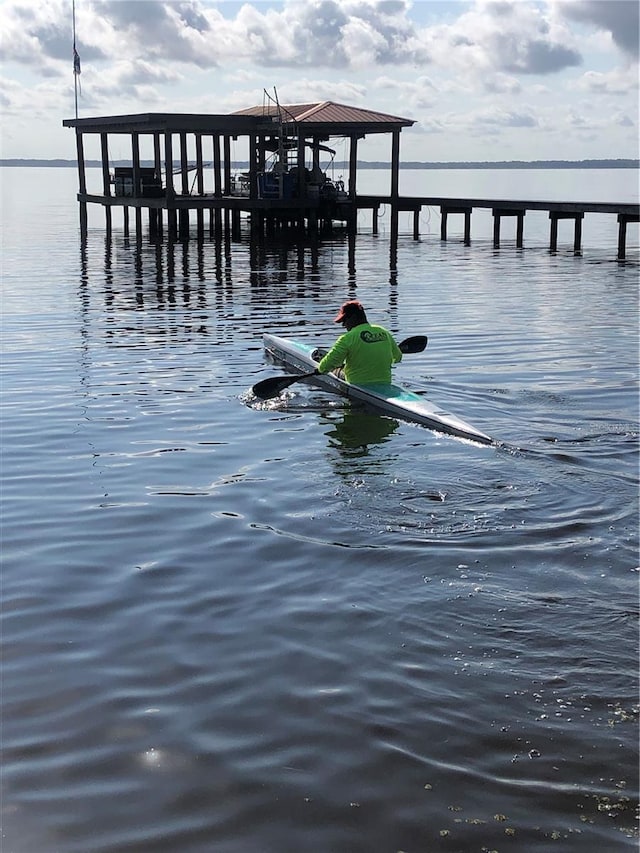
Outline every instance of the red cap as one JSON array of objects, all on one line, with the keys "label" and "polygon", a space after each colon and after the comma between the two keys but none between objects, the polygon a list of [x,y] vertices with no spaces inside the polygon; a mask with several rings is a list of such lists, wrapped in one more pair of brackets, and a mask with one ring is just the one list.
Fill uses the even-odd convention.
[{"label": "red cap", "polygon": [[339,312],[334,319],[334,322],[338,323],[343,321],[347,315],[359,313],[364,313],[364,307],[358,300],[351,300],[344,303],[341,307]]}]

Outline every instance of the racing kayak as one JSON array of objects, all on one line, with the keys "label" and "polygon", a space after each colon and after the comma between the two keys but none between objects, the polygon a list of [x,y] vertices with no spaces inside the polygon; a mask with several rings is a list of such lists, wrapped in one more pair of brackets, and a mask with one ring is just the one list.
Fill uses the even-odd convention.
[{"label": "racing kayak", "polygon": [[[485,444],[492,444],[493,440],[487,435],[463,420],[427,400],[422,396],[395,384],[380,384],[361,386],[350,383],[330,373],[306,377],[305,381],[349,398],[363,402],[384,413],[415,422],[437,431]],[[310,343],[292,340],[269,334],[264,334],[263,339],[265,352],[275,361],[283,365],[294,373],[306,374],[314,370],[317,364],[312,357],[315,347]]]}]

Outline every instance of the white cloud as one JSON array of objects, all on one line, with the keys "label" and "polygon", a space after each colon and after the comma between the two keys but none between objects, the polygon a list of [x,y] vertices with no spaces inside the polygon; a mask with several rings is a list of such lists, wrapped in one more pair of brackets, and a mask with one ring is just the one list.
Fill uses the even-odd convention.
[{"label": "white cloud", "polygon": [[522,90],[522,85],[518,79],[512,76],[501,73],[497,73],[483,78],[482,83],[483,87],[486,92],[498,94],[507,94],[511,95],[520,93]]},{"label": "white cloud", "polygon": [[437,101],[439,94],[436,84],[427,76],[423,75],[412,81],[385,76],[377,77],[373,82],[372,89],[377,92],[383,92],[391,97],[396,104],[402,103],[402,108],[405,114],[409,109],[416,110],[432,107]]},{"label": "white cloud", "polygon": [[[538,140],[545,136],[566,149],[565,160],[573,157],[572,134],[589,126],[595,136],[594,147],[610,156],[634,156],[638,144],[632,139],[637,120],[637,34],[625,32],[637,17],[625,7],[638,4],[613,0],[510,0],[452,3],[444,15],[440,4],[391,0],[249,0],[241,4],[196,0],[82,0],[76,3],[78,47],[82,63],[80,111],[83,115],[149,111],[227,112],[261,102],[263,88],[277,89],[281,103],[332,100],[412,117],[419,125],[402,136],[403,155],[411,159],[412,142],[428,134],[446,149],[471,147],[468,158],[473,160],[484,138],[492,140],[486,156],[501,159],[501,145],[522,159],[538,157]],[[7,81],[0,97],[4,112],[23,118],[13,125],[11,138],[3,131],[4,150],[55,145],[54,155],[69,154],[69,132],[60,130],[61,117],[73,114],[71,0],[0,0],[3,72]],[[31,115],[38,129],[28,130]]]},{"label": "white cloud", "polygon": [[461,71],[474,72],[490,69],[502,72],[529,74],[550,74],[580,64],[582,58],[569,30],[542,6],[531,2],[491,2],[479,0],[470,11],[462,15],[454,24],[432,28],[427,35],[431,55],[439,64],[452,63]]},{"label": "white cloud", "polygon": [[636,123],[625,113],[617,113],[612,116],[613,123],[618,125],[622,127],[629,127],[631,128],[636,126]]},{"label": "white cloud", "polygon": [[587,91],[593,94],[603,94],[627,96],[632,91],[639,88],[638,70],[628,67],[623,69],[617,68],[607,72],[586,71],[575,83],[575,88],[582,91]]},{"label": "white cloud", "polygon": [[471,123],[476,126],[481,127],[495,127],[530,128],[538,126],[538,122],[534,115],[529,111],[525,110],[517,111],[510,111],[499,108],[492,108],[475,113],[471,118]]},{"label": "white cloud", "polygon": [[173,69],[143,60],[138,60],[120,62],[115,68],[114,77],[116,83],[125,85],[160,84],[175,84],[182,80],[183,76]]},{"label": "white cloud", "polygon": [[636,0],[557,0],[557,6],[560,14],[571,20],[589,24],[610,34],[613,41],[619,48],[633,58],[637,58],[639,54],[640,24],[640,7]]}]

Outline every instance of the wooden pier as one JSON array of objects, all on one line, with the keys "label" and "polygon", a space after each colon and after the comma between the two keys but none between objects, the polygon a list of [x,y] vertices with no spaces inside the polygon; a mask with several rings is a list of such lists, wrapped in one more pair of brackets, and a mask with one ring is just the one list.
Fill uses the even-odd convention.
[{"label": "wooden pier", "polygon": [[[573,251],[578,256],[582,251],[582,222],[586,213],[610,214],[617,217],[618,230],[617,259],[624,260],[626,256],[627,224],[640,222],[640,205],[632,203],[569,202],[451,198],[437,197],[399,197],[395,203],[400,211],[413,212],[413,236],[416,240],[420,238],[419,219],[422,207],[439,207],[441,219],[440,239],[447,241],[449,215],[459,214],[464,216],[464,244],[471,245],[471,216],[474,208],[491,209],[493,217],[493,246],[499,249],[501,236],[501,223],[503,218],[516,218],[516,248],[522,248],[524,244],[524,219],[527,211],[548,211],[550,224],[549,250],[556,253],[558,245],[558,221],[563,220],[574,220]],[[377,224],[380,207],[394,204],[389,196],[366,195],[357,197],[357,208],[372,209],[373,232],[377,234]]]},{"label": "wooden pier", "polygon": [[[568,219],[574,222],[573,253],[582,252],[582,225],[585,213],[615,214],[618,225],[617,259],[626,259],[627,224],[640,222],[639,204],[587,203],[399,196],[400,132],[413,124],[412,120],[330,102],[312,104],[287,105],[271,104],[223,115],[164,114],[152,113],[63,120],[63,125],[75,129],[79,187],[80,227],[83,238],[87,233],[87,205],[94,204],[104,207],[107,235],[111,233],[113,208],[122,208],[125,237],[130,235],[130,214],[133,210],[136,240],[143,239],[143,211],[147,210],[149,235],[153,240],[189,240],[191,229],[191,213],[195,214],[197,236],[217,236],[224,230],[238,236],[242,212],[249,216],[251,231],[258,236],[288,230],[317,235],[337,222],[344,223],[351,234],[356,232],[358,211],[372,210],[373,232],[377,233],[380,207],[390,208],[392,243],[398,239],[398,214],[404,211],[413,212],[413,238],[419,239],[419,217],[423,207],[439,207],[441,218],[440,238],[446,241],[449,216],[464,215],[464,244],[471,244],[471,217],[475,208],[490,208],[493,216],[493,244],[499,248],[503,218],[515,219],[517,248],[524,245],[524,221],[527,211],[541,210],[549,212],[550,228],[549,251],[558,251],[558,221]],[[356,190],[359,140],[372,133],[391,135],[390,190],[386,195],[359,195]],[[337,137],[349,141],[348,182],[333,181],[321,167],[321,155],[337,153],[323,143]],[[99,137],[101,187],[88,189],[85,138]],[[248,149],[248,170],[234,175],[232,168],[232,147],[241,138]],[[111,149],[115,137],[119,150],[126,136],[131,153],[130,166],[111,167]]]}]

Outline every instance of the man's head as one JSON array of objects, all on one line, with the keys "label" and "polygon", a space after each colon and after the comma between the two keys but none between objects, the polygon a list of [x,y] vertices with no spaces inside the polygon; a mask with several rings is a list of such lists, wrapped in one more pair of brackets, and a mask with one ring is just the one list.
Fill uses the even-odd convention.
[{"label": "man's head", "polygon": [[340,310],[334,319],[334,322],[343,324],[348,330],[367,321],[366,313],[361,303],[356,300],[351,300],[346,302],[341,306]]}]

